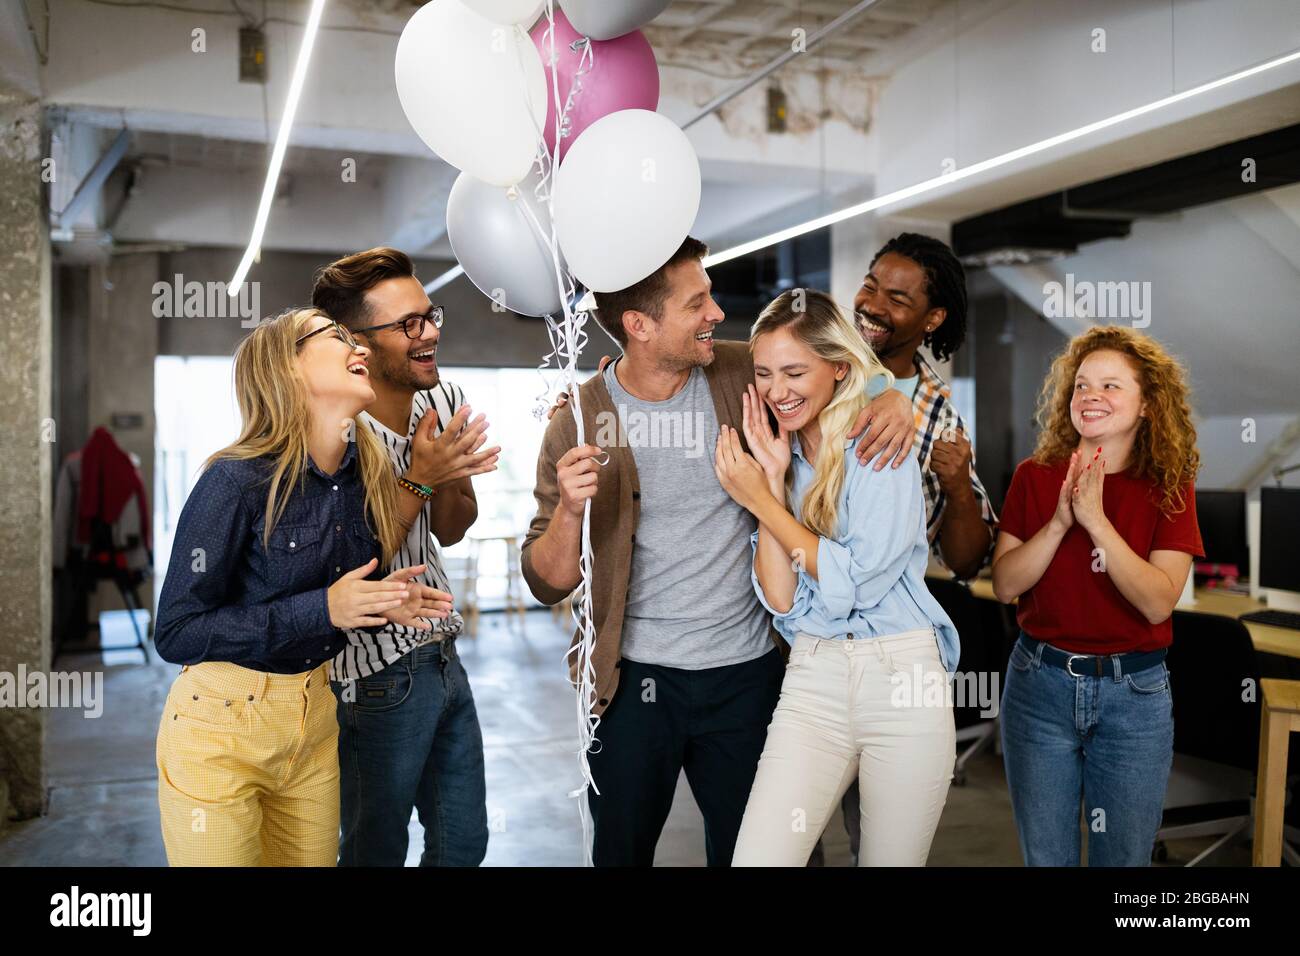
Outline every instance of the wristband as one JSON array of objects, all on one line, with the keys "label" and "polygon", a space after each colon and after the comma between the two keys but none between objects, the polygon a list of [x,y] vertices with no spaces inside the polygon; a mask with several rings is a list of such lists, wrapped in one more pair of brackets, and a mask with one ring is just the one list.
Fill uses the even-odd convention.
[{"label": "wristband", "polygon": [[399,477],[397,480],[400,487],[405,489],[426,501],[430,500],[436,493],[436,489],[431,487],[414,482],[404,477]]}]

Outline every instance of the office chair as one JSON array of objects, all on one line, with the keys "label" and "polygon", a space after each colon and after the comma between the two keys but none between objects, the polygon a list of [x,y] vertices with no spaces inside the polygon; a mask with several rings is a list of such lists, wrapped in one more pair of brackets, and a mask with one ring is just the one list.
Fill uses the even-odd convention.
[{"label": "office chair", "polygon": [[[1247,771],[1253,777],[1257,770],[1260,724],[1259,686],[1260,668],[1249,632],[1240,621],[1226,616],[1175,610],[1173,614],[1173,643],[1166,658],[1173,695],[1175,753]],[[1172,808],[1166,807],[1156,839],[1154,858],[1163,860],[1167,853],[1164,840],[1218,835],[1218,839],[1186,864],[1196,866],[1223,848],[1252,839],[1254,828],[1254,797],[1248,799]],[[1300,829],[1287,825],[1284,831],[1283,857],[1293,865],[1300,865],[1300,855],[1290,843],[1300,842]]]},{"label": "office chair", "polygon": [[[960,657],[957,668],[958,674],[977,678],[976,685],[966,684],[968,691],[991,687],[994,698],[990,703],[995,712],[1000,703],[996,696],[1001,682],[982,683],[988,675],[998,672],[999,664],[995,646],[1000,647],[1004,640],[1000,630],[993,632],[986,628],[980,604],[987,603],[976,600],[966,585],[954,579],[926,578],[926,585],[954,623],[960,639]],[[956,758],[952,783],[958,787],[965,785],[967,764],[979,753],[996,743],[998,739],[998,719],[981,717],[981,705],[967,696],[966,700],[956,699],[954,709],[958,743],[967,745]]]}]

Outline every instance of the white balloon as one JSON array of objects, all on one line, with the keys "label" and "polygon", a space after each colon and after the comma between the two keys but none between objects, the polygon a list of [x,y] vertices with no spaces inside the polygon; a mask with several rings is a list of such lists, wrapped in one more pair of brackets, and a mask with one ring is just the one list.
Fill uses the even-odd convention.
[{"label": "white balloon", "polygon": [[537,20],[545,6],[545,0],[461,0],[470,8],[484,17],[501,24],[518,24],[527,29]]},{"label": "white balloon", "polygon": [[551,220],[546,205],[537,201],[533,188],[536,184],[536,175],[531,175],[518,185],[515,198],[511,198],[508,189],[487,184],[463,172],[452,185],[447,204],[447,233],[453,252],[468,277],[481,292],[511,311],[525,315],[537,316],[560,313],[562,304],[551,252],[531,224],[522,206],[527,203],[544,234],[550,236]]},{"label": "white balloon", "polygon": [[644,110],[621,110],[598,119],[577,138],[556,173],[553,194],[554,218],[560,246],[574,277],[595,292],[612,292],[631,286],[660,268],[686,239],[698,211],[701,189],[699,161],[686,135],[674,122],[657,113]]},{"label": "white balloon", "polygon": [[460,0],[433,0],[416,11],[402,31],[395,58],[395,77],[399,100],[409,122],[425,144],[448,163],[488,183],[503,186],[516,184],[527,174],[536,153],[546,112],[546,80],[540,57],[530,38],[516,27],[499,24],[466,7]]}]

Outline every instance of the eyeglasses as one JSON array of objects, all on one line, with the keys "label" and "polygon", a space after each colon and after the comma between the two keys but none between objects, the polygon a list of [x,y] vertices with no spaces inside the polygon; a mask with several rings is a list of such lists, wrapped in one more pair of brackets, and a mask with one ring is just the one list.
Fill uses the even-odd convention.
[{"label": "eyeglasses", "polygon": [[444,318],[444,310],[442,306],[433,306],[428,312],[422,315],[409,316],[397,321],[359,329],[358,333],[374,332],[400,327],[406,337],[413,340],[421,338],[424,332],[426,324],[431,322],[437,330],[442,327]]},{"label": "eyeglasses", "polygon": [[320,327],[296,339],[295,345],[300,345],[308,339],[320,333],[330,331],[334,336],[352,349],[358,348],[359,344],[351,331],[336,321],[332,321],[328,324]]}]

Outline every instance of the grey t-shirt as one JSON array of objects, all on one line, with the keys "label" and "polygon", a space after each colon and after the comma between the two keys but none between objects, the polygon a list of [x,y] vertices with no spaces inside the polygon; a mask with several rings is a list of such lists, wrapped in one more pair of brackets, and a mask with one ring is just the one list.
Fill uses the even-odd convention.
[{"label": "grey t-shirt", "polygon": [[731,500],[718,481],[712,464],[719,423],[704,370],[695,367],[683,389],[664,402],[647,402],[633,396],[620,385],[615,370],[617,363],[610,363],[603,374],[635,461],[639,480],[641,512],[634,542],[622,634],[622,656],[638,662],[695,670],[751,661],[772,649],[768,617],[751,586],[752,551],[749,538],[758,525],[751,514]]}]

